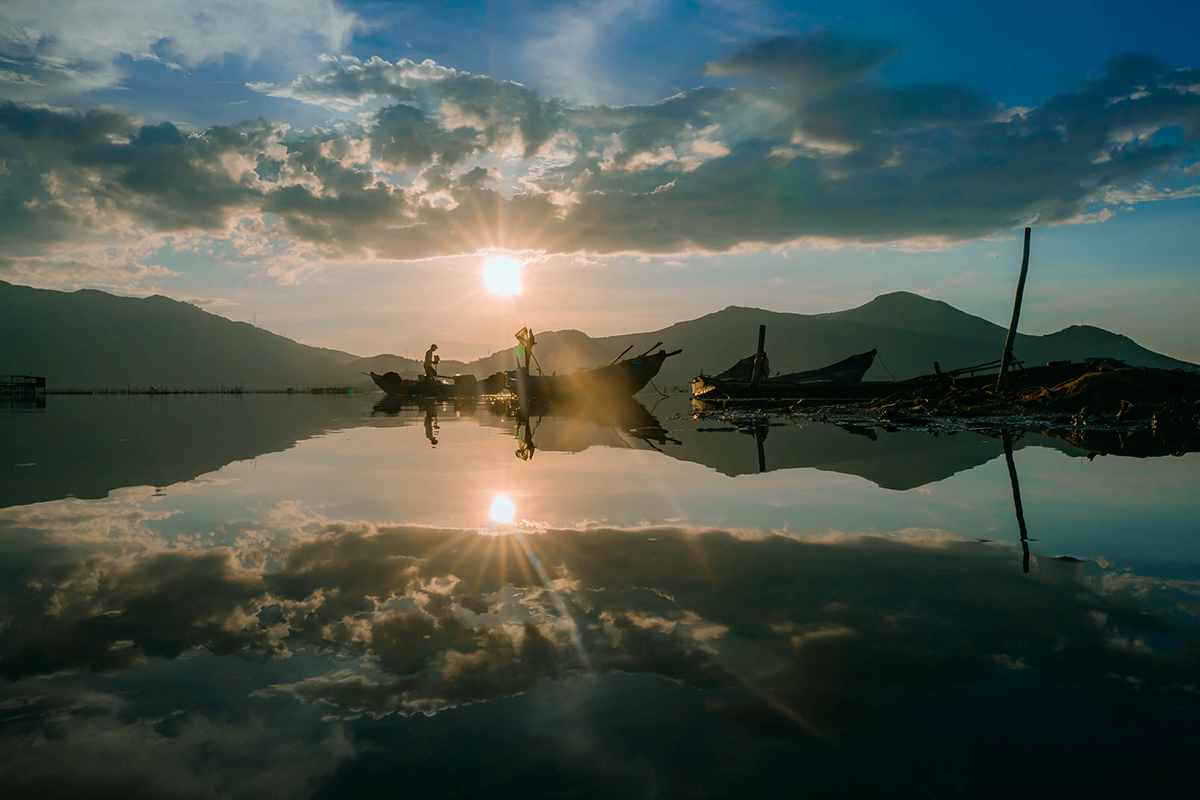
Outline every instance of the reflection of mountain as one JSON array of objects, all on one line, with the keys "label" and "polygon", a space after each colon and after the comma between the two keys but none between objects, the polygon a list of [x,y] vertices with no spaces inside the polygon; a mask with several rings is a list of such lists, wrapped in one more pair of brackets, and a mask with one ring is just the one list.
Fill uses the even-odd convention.
[{"label": "reflection of mountain", "polygon": [[[973,433],[935,436],[923,431],[895,431],[849,428],[813,422],[776,422],[767,427],[740,429],[727,425],[710,425],[672,431],[682,445],[662,449],[668,456],[705,465],[730,476],[760,472],[760,447],[765,471],[801,468],[811,468],[860,476],[886,489],[905,490],[941,480],[983,464],[1004,454],[1000,439]],[[1037,439],[1036,444],[1061,450],[1069,455],[1081,455],[1085,452],[1057,439]],[[1016,441],[1016,448],[1036,443],[1027,438]]]},{"label": "reflection of mountain", "polygon": [[285,395],[247,395],[240,397],[208,396],[50,397],[45,410],[28,413],[0,413],[0,437],[5,443],[0,469],[0,508],[67,497],[101,498],[116,488],[141,485],[164,486],[191,479],[233,462],[287,449],[302,440],[335,428],[358,423],[364,405],[351,397],[289,397]]},{"label": "reflection of mountain", "polygon": [[[658,450],[676,459],[701,464],[731,476],[784,469],[811,468],[858,475],[888,489],[908,489],[941,479],[1001,456],[1000,440],[975,434],[935,437],[919,431],[847,430],[833,425],[780,423],[743,432],[731,426],[669,419],[670,410],[652,412],[636,401],[589,409],[547,408],[525,420],[507,414],[504,409],[448,404],[404,405],[385,400],[370,407],[363,397],[247,395],[240,398],[205,396],[140,397],[50,397],[45,410],[0,414],[0,435],[7,444],[0,466],[0,508],[67,497],[98,498],[117,488],[137,485],[166,486],[217,470],[228,463],[288,449],[300,441],[331,430],[368,425],[379,427],[424,425],[430,441],[455,437],[451,425],[468,423],[498,428],[517,438],[527,456],[536,450],[575,453],[594,447]],[[1085,452],[1056,438],[1023,437],[1016,447],[1037,443],[1077,456]]]}]

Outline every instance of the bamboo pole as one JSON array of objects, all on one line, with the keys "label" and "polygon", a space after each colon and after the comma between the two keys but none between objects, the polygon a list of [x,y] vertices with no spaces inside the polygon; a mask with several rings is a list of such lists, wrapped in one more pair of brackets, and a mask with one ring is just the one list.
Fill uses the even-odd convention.
[{"label": "bamboo pole", "polygon": [[1013,358],[1013,348],[1018,325],[1024,289],[1028,270],[1030,247],[1031,228],[1027,227],[1024,230],[1024,241],[1023,256],[1015,299],[1013,313],[1002,356],[999,375],[997,382],[997,389],[1003,385],[1009,365]]},{"label": "bamboo pole", "polygon": [[757,347],[750,383],[751,386],[755,385],[760,379],[764,377],[763,372],[764,353],[766,329],[765,324],[761,324],[759,328]]}]

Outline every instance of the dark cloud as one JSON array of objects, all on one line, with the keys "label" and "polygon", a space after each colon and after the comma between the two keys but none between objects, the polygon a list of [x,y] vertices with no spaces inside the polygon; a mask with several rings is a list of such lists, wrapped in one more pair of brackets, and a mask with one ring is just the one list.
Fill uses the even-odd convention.
[{"label": "dark cloud", "polygon": [[[953,241],[988,235],[1032,220],[1044,224],[1105,219],[1113,206],[1197,192],[1189,165],[1200,130],[1200,70],[1174,70],[1148,56],[1122,56],[1108,61],[1104,74],[1031,109],[1003,109],[971,87],[949,84],[886,85],[868,76],[895,48],[827,34],[765,42],[711,66],[713,76],[755,75],[775,85],[695,89],[646,107],[568,106],[520,86],[423,62],[339,61],[328,74],[254,89],[307,102],[350,108],[375,104],[360,124],[297,133],[264,122],[190,132],[169,124],[146,126],[117,114],[52,111],[9,104],[0,109],[0,196],[7,213],[3,232],[13,256],[41,256],[57,240],[84,241],[116,226],[218,235],[247,220],[268,226],[268,237],[325,254],[417,258],[499,246],[555,252],[671,252],[779,244],[810,236],[871,243],[930,237]],[[1144,183],[1170,174],[1171,192]]]},{"label": "dark cloud", "polygon": [[716,77],[743,76],[765,77],[809,89],[819,89],[859,79],[901,52],[899,48],[889,44],[864,42],[835,32],[819,31],[794,37],[778,37],[757,43],[745,50],[707,65],[706,74]]}]

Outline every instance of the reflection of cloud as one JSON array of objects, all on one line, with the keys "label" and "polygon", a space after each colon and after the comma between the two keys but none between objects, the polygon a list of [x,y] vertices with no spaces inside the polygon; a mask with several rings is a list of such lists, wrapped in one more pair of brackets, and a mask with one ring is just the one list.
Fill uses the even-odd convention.
[{"label": "reflection of cloud", "polygon": [[[327,73],[250,87],[267,94],[338,109],[366,109],[363,123],[298,133],[268,122],[187,132],[167,123],[151,126],[110,111],[67,112],[10,103],[0,108],[1,183],[9,200],[0,230],[8,255],[0,268],[19,275],[44,270],[46,259],[102,269],[104,248],[136,248],[150,232],[156,247],[235,249],[240,259],[262,262],[289,280],[323,259],[351,256],[418,258],[496,247],[553,252],[645,252],[720,251],[813,238],[833,242],[904,242],[921,249],[990,234],[1036,218],[1039,224],[1101,222],[1128,202],[1187,197],[1196,192],[1187,169],[1200,120],[1200,70],[1176,70],[1147,57],[1121,56],[1107,61],[1103,74],[1034,108],[1007,111],[969,87],[942,83],[891,87],[868,77],[896,48],[828,34],[766,41],[709,66],[710,75],[756,81],[737,88],[703,87],[643,106],[572,106],[521,86],[426,61],[329,58]],[[1182,185],[1164,188],[1145,181],[1172,164]],[[1169,143],[1156,132],[1181,131],[1179,144]]]},{"label": "reflection of cloud", "polygon": [[[555,589],[551,594],[511,538],[440,529],[331,522],[305,524],[294,537],[262,535],[238,537],[238,547],[121,548],[63,534],[32,549],[20,547],[21,510],[9,511],[0,543],[8,557],[3,602],[8,620],[0,650],[0,669],[11,679],[75,669],[122,670],[197,650],[269,660],[305,649],[365,656],[365,665],[280,683],[267,693],[324,705],[335,716],[435,713],[446,708],[523,692],[540,681],[584,671],[574,634],[595,672],[651,673],[702,688],[724,688],[723,713],[764,730],[804,730],[824,736],[876,722],[865,698],[888,688],[940,689],[968,683],[1004,665],[1021,664],[1074,684],[1131,713],[1166,702],[1195,702],[1184,687],[1198,668],[1195,647],[1149,647],[1146,642],[1171,635],[1170,609],[1195,602],[1196,586],[1093,571],[1080,562],[1039,559],[1031,575],[1022,575],[1009,550],[917,530],[898,537],[842,535],[819,542],[672,528],[541,532],[524,537]],[[141,535],[124,531],[118,541]]]},{"label": "reflection of cloud", "polygon": [[0,723],[6,736],[0,751],[0,776],[8,797],[132,798],[137,797],[180,798],[228,797],[237,798],[291,798],[307,796],[318,779],[328,774],[354,753],[339,728],[316,730],[310,724],[283,730],[263,719],[223,719],[217,714],[186,713],[164,719],[129,719],[130,707],[115,695],[45,686],[34,689],[20,685],[0,687]]}]

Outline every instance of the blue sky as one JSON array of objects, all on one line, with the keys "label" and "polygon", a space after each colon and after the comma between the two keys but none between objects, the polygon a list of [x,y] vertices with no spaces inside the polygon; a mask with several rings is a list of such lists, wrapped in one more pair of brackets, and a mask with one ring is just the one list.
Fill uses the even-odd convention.
[{"label": "blue sky", "polygon": [[[127,294],[164,293],[310,343],[360,353],[422,351],[432,337],[449,357],[470,358],[507,345],[515,327],[577,328],[596,335],[651,329],[733,304],[801,312],[835,311],[897,289],[924,293],[1003,324],[1009,314],[1023,224],[1036,230],[1022,330],[1043,334],[1082,321],[1118,330],[1171,355],[1200,362],[1200,152],[1200,3],[906,3],[594,2],[333,3],[328,0],[58,2],[11,1],[0,12],[0,227],[0,280],[54,288],[96,287]],[[516,298],[489,297],[479,283],[482,258],[499,251],[525,258],[525,292]]]}]

